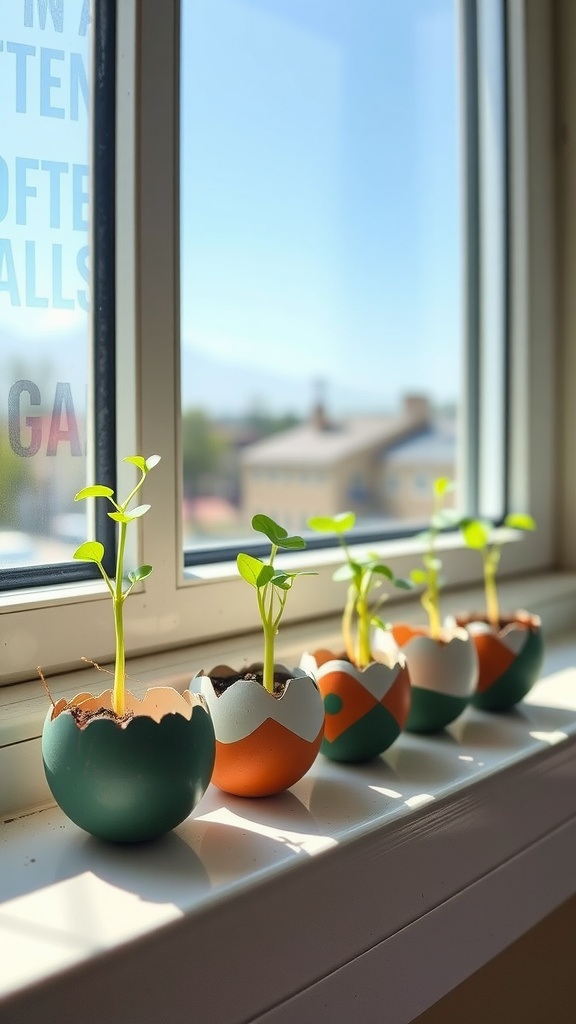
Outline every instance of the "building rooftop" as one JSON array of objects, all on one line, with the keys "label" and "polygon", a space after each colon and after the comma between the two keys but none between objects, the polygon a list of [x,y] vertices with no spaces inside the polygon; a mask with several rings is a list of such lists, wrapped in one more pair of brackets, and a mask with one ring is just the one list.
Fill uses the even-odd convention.
[{"label": "building rooftop", "polygon": [[386,448],[410,436],[416,431],[421,431],[427,420],[427,413],[422,410],[409,410],[393,415],[348,417],[340,422],[330,423],[323,415],[315,416],[312,420],[248,446],[241,454],[242,464],[246,466],[326,466],[336,464],[357,453],[379,447]]},{"label": "building rooftop", "polygon": [[415,434],[396,443],[383,453],[383,459],[387,465],[441,464],[454,462],[456,453],[455,421],[446,419],[420,430]]}]

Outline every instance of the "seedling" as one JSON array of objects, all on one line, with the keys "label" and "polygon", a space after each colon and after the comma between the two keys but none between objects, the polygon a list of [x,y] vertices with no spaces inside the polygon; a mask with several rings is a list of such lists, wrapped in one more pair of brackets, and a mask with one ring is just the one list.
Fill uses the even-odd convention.
[{"label": "seedling", "polygon": [[453,525],[452,516],[444,507],[445,496],[453,489],[454,485],[450,478],[442,477],[436,479],[433,484],[434,504],[429,528],[418,536],[427,542],[427,549],[422,558],[423,568],[412,569],[409,577],[413,583],[425,587],[420,599],[429,621],[429,634],[432,639],[438,640],[441,634],[440,594],[444,581],[441,575],[442,563],[436,552],[436,540],[439,533],[448,526]]},{"label": "seedling", "polygon": [[366,668],[373,660],[370,638],[370,628],[375,625],[383,629],[388,628],[377,613],[389,595],[381,595],[377,601],[373,600],[374,591],[382,586],[385,578],[397,588],[412,589],[411,581],[395,577],[391,569],[380,561],[377,555],[371,554],[362,562],[352,556],[344,536],[356,523],[355,513],[349,511],[330,517],[314,517],[308,520],[308,526],[315,531],[336,534],[345,556],[345,563],[332,574],[335,581],[348,581],[348,591],[342,619],[342,634],[348,659],[360,669]]},{"label": "seedling", "polygon": [[149,471],[159,463],[161,456],[153,455],[146,459],[140,456],[127,456],[123,461],[134,464],[141,473],[140,479],[122,504],[114,500],[114,492],[111,488],[101,485],[94,485],[83,488],[75,496],[75,501],[91,498],[106,498],[111,504],[115,511],[108,512],[108,516],[118,524],[118,538],[115,579],[110,578],[103,565],[105,550],[103,544],[97,541],[89,541],[82,544],[74,553],[73,558],[79,560],[96,564],[112,597],[114,617],[116,646],[112,706],[115,713],[121,718],[125,713],[125,650],[123,612],[124,602],[136,584],[150,575],[152,571],[152,565],[142,565],[124,576],[124,563],[126,536],[128,524],[142,517],[151,507],[147,504],[139,505],[129,509],[130,503],[140,489]]},{"label": "seedling", "polygon": [[273,564],[279,549],[298,550],[305,548],[305,540],[299,536],[289,536],[286,530],[265,514],[256,514],[251,521],[253,529],[263,534],[271,543],[270,557],[267,563],[247,553],[239,553],[237,557],[237,567],[242,578],[256,589],[258,607],[264,635],[263,686],[272,694],[274,690],[275,639],[284,612],[288,594],[296,577],[306,575],[317,575],[310,571],[300,571],[292,572],[276,568]]},{"label": "seedling", "polygon": [[[482,556],[487,620],[493,626],[499,629],[500,621],[499,603],[496,582],[496,577],[500,561],[503,542],[491,539],[493,534],[493,524],[483,519],[475,519],[466,517],[459,524],[460,530],[465,543],[468,548],[480,551]],[[513,513],[506,516],[504,520],[504,526],[524,531],[534,531],[537,525],[532,516],[524,513]]]}]

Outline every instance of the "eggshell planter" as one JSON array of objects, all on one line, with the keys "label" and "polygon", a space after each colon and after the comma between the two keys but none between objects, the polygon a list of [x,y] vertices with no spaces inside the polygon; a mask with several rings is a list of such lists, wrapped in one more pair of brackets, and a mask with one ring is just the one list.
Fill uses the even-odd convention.
[{"label": "eggshell planter", "polygon": [[324,736],[320,749],[321,753],[332,760],[351,763],[367,761],[381,754],[396,740],[407,722],[411,701],[411,688],[404,655],[399,652],[386,664],[375,661],[361,671],[344,656],[322,649],[302,657],[301,666],[316,678],[324,702],[325,718]]},{"label": "eggshell planter", "polygon": [[76,710],[94,712],[101,708],[112,710],[112,690],[96,696],[83,692],[68,702],[60,700],[47,713],[42,736],[42,752],[47,782],[56,801],[67,816],[84,830],[102,839],[120,843],[138,842],[153,839],[173,829],[187,817],[202,797],[210,781],[215,755],[214,729],[204,701],[196,695],[166,687],[148,689],[142,701],[131,694],[126,694],[126,708],[134,714],[129,720],[120,722],[111,717],[93,718],[83,725],[76,724]]},{"label": "eggshell planter", "polygon": [[219,666],[206,675],[200,672],[191,683],[191,687],[205,698],[213,721],[216,739],[216,754],[212,782],[223,791],[239,796],[256,797],[276,794],[290,787],[306,773],[317,756],[322,741],[324,726],[324,708],[319,689],[314,680],[302,670],[276,665],[274,670],[288,679],[282,696],[274,696],[255,678],[238,678],[218,696],[211,677],[220,680],[261,672],[261,665],[253,665],[240,673],[227,666]]},{"label": "eggshell planter", "polygon": [[505,711],[520,702],[527,694],[539,677],[544,656],[544,642],[540,618],[525,611],[521,610],[502,617],[498,627],[492,626],[482,614],[457,615],[456,621],[469,632],[477,652],[479,663],[479,676],[476,691],[472,699],[474,706],[490,711]]},{"label": "eggshell planter", "polygon": [[426,628],[402,624],[392,627],[392,634],[405,655],[412,688],[412,701],[410,713],[405,727],[407,731],[422,733],[438,732],[458,717],[470,702],[476,688],[478,673],[478,661],[475,648],[466,630],[458,628],[444,632],[441,639],[431,639]]}]

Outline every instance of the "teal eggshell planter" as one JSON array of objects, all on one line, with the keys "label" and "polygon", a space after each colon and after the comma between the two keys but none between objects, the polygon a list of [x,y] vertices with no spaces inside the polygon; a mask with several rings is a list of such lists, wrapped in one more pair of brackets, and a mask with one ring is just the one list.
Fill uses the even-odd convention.
[{"label": "teal eggshell planter", "polygon": [[477,688],[472,700],[474,706],[487,711],[506,711],[524,699],[540,676],[545,650],[544,640],[540,618],[520,609],[511,615],[503,616],[498,627],[493,626],[479,616],[458,616],[457,621],[468,630],[477,652],[480,672]]},{"label": "teal eggshell planter", "polygon": [[339,656],[324,648],[302,657],[301,666],[315,676],[324,701],[325,715],[324,737],[320,749],[322,754],[332,760],[347,763],[365,762],[381,754],[393,744],[406,724],[411,704],[411,688],[404,655],[397,651],[389,664],[373,662],[364,669],[359,669],[343,655]]},{"label": "teal eggshell planter", "polygon": [[412,687],[412,705],[405,729],[410,732],[425,733],[439,732],[458,717],[470,703],[476,688],[478,676],[478,660],[475,648],[468,633],[463,629],[456,628],[451,631],[444,631],[440,639],[432,639],[425,628],[403,624],[392,628],[393,634],[405,654]]},{"label": "teal eggshell planter", "polygon": [[[79,706],[106,707],[110,690],[95,699],[84,693],[69,703],[62,701],[47,713],[42,736],[42,753],[47,781],[54,798],[65,814],[82,829],[102,839],[120,843],[140,842],[153,839],[173,829],[189,815],[201,798],[209,784],[214,764],[215,742],[212,722],[202,697],[190,694],[181,695],[170,688],[157,687],[148,691],[142,701],[127,694],[127,704],[136,714],[124,725],[110,719],[95,719],[82,728],[77,724],[69,708]],[[150,704],[153,712],[145,711]]]}]

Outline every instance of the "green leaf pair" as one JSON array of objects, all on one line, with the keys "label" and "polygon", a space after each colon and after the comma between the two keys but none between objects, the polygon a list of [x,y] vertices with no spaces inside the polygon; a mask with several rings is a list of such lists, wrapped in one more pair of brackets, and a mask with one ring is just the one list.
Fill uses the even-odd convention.
[{"label": "green leaf pair", "polygon": [[252,518],[252,528],[263,534],[271,543],[270,558],[268,564],[253,555],[242,552],[237,555],[237,567],[241,577],[256,590],[259,612],[262,623],[264,639],[263,685],[271,693],[274,688],[274,648],[275,638],[284,611],[288,593],[292,588],[294,580],[299,576],[317,575],[309,571],[288,571],[274,567],[274,559],[279,549],[298,550],[305,548],[304,538],[296,535],[290,536],[287,530],[265,514],[259,513]]},{"label": "green leaf pair", "polygon": [[389,595],[384,595],[375,601],[373,595],[386,578],[394,587],[408,590],[413,588],[412,581],[395,577],[391,569],[381,561],[377,554],[370,554],[362,561],[353,557],[343,535],[356,524],[356,516],[351,510],[332,517],[324,516],[311,517],[307,525],[316,532],[331,533],[336,535],[344,553],[345,561],[333,574],[333,580],[348,582],[348,593],[342,619],[342,633],[348,659],[359,668],[364,668],[373,661],[370,632],[371,625],[388,628],[376,612]]},{"label": "green leaf pair", "polygon": [[[500,626],[500,613],[499,602],[496,584],[496,576],[500,561],[502,545],[503,541],[497,541],[493,539],[494,526],[489,520],[466,517],[459,522],[460,531],[465,544],[469,549],[480,551],[483,563],[484,583],[486,606],[486,616],[488,620],[496,629]],[[505,517],[503,526],[523,531],[534,531],[537,527],[535,519],[527,513],[510,513]]]}]

